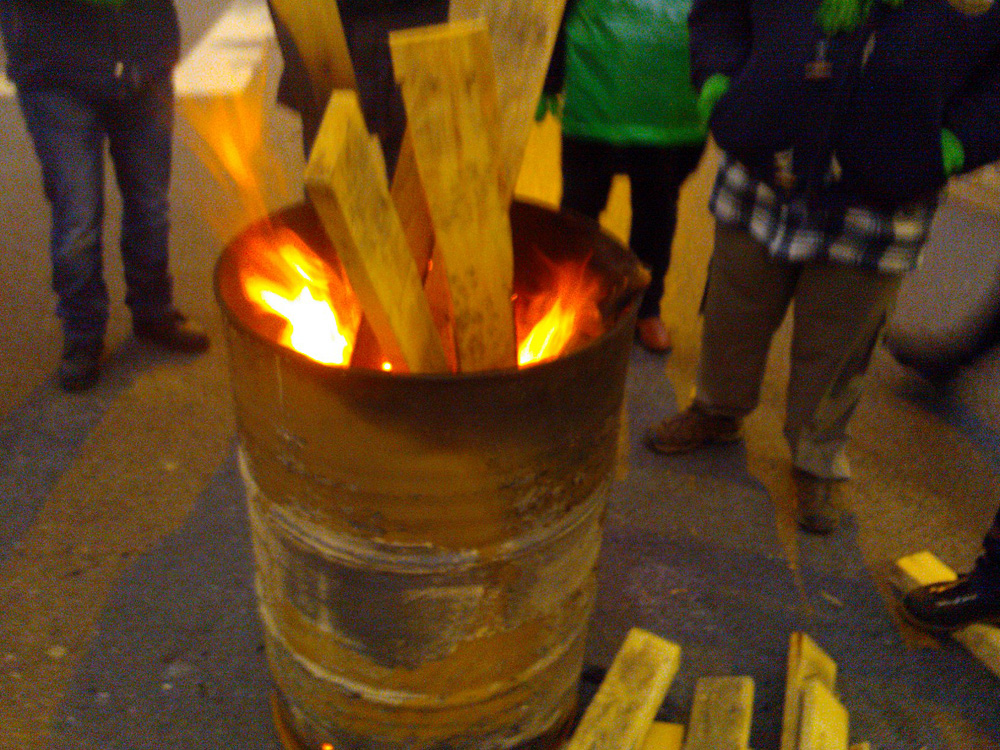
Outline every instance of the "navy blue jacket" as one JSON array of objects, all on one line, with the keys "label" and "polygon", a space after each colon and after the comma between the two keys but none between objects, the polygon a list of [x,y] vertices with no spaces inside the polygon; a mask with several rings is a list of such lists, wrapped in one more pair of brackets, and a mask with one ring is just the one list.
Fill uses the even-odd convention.
[{"label": "navy blue jacket", "polygon": [[[946,0],[906,0],[896,10],[876,0],[869,21],[857,30],[827,39],[814,20],[820,0],[695,0],[690,16],[692,77],[696,90],[715,72],[730,76],[733,84],[711,113],[710,128],[720,147],[747,165],[755,175],[775,185],[776,154],[791,151],[794,188],[816,199],[888,207],[934,195],[944,184],[941,142],[941,128],[952,130],[964,147],[966,171],[1000,158],[1000,0],[980,16],[965,16]],[[808,77],[806,72],[828,71],[830,76]]]},{"label": "navy blue jacket", "polygon": [[97,95],[109,95],[122,88],[140,88],[150,81],[169,73],[179,58],[179,31],[176,10],[171,0],[129,0],[117,9],[80,0],[0,0],[0,20],[8,62],[7,76],[21,87],[63,87]]}]

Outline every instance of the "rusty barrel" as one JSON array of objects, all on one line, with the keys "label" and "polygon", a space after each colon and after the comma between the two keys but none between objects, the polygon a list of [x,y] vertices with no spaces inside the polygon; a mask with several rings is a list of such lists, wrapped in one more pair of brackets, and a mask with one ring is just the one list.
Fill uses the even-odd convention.
[{"label": "rusty barrel", "polygon": [[[259,608],[281,721],[303,749],[480,750],[544,746],[572,717],[596,586],[596,571],[606,490],[615,463],[626,372],[638,297],[646,277],[634,256],[588,221],[517,201],[511,211],[515,250],[515,286],[531,283],[539,250],[551,259],[588,257],[611,290],[603,310],[606,333],[565,357],[522,369],[457,375],[415,375],[323,366],[278,345],[245,325],[237,271],[241,251],[264,224],[251,226],[224,249],[216,268],[216,292],[226,325],[242,475],[246,486]],[[318,219],[302,204],[270,217],[308,239],[321,237]]]}]

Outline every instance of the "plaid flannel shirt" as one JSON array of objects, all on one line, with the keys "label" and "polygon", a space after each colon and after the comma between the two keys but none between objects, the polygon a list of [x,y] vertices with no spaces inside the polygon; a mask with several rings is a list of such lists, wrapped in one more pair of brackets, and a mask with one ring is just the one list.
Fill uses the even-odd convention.
[{"label": "plaid flannel shirt", "polygon": [[748,232],[752,238],[767,247],[772,258],[787,262],[826,262],[870,268],[883,273],[898,274],[914,269],[920,263],[920,251],[926,241],[937,205],[937,200],[916,201],[888,213],[861,206],[848,207],[837,231],[806,224],[804,214],[796,205],[781,201],[769,185],[754,178],[741,163],[724,154],[709,203],[709,209],[719,222]]}]

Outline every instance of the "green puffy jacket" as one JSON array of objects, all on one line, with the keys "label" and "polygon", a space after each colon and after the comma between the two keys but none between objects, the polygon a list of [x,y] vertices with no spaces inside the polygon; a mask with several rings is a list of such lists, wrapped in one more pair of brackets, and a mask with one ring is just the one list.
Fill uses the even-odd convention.
[{"label": "green puffy jacket", "polygon": [[565,23],[565,65],[563,131],[567,135],[609,142],[618,145],[675,145],[699,143],[705,139],[706,131],[696,110],[696,94],[690,81],[687,18],[692,0],[578,0],[567,12]]}]

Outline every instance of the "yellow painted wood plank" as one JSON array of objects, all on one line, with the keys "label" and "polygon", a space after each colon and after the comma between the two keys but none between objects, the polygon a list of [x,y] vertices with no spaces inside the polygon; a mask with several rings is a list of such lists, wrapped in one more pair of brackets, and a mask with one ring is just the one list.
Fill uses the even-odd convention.
[{"label": "yellow painted wood plank", "polygon": [[336,89],[353,89],[357,86],[338,8],[336,2],[316,2],[312,0],[271,0],[275,12],[294,40],[307,70],[316,103],[320,108],[325,108],[330,95]]},{"label": "yellow painted wood plank", "polygon": [[306,192],[318,213],[385,356],[397,369],[400,365],[412,372],[447,372],[448,365],[416,267],[390,196],[382,152],[377,140],[367,132],[356,94],[349,91],[336,91],[331,97],[306,169]]},{"label": "yellow painted wood plank", "polygon": [[747,750],[751,729],[754,692],[754,681],[748,677],[711,677],[699,679],[696,685],[684,750]]},{"label": "yellow painted wood plank", "polygon": [[[943,581],[954,581],[957,577],[956,573],[931,553],[925,550],[899,559],[896,563],[897,576],[895,583],[905,592],[913,588]],[[965,648],[996,676],[1000,678],[1000,628],[990,625],[976,623],[950,633],[951,637]]]},{"label": "yellow painted wood plank", "polygon": [[506,205],[510,200],[521,168],[526,147],[534,122],[534,115],[540,96],[564,9],[565,0],[451,0],[449,14],[451,20],[485,19],[489,33],[496,75],[501,128],[499,145],[503,197]]},{"label": "yellow painted wood plank", "polygon": [[455,23],[392,32],[390,38],[395,74],[400,83],[417,165],[434,229],[435,247],[446,272],[452,303],[457,360],[461,371],[480,371],[516,366],[516,341],[511,300],[513,285],[513,249],[507,206],[501,201],[498,153],[498,118],[495,80],[485,24],[481,22]]},{"label": "yellow painted wood plank", "polygon": [[797,750],[848,750],[849,737],[848,733],[849,717],[847,711],[827,684],[821,678],[811,678],[806,681],[802,691],[802,704],[800,724],[800,734]]},{"label": "yellow painted wood plank", "polygon": [[641,750],[681,750],[684,737],[685,728],[681,724],[662,722],[655,722],[651,725]]},{"label": "yellow painted wood plank", "polygon": [[850,746],[850,750],[871,750],[871,746],[869,742],[866,741],[864,742],[857,743]]},{"label": "yellow painted wood plank", "polygon": [[808,680],[818,680],[832,692],[835,686],[836,676],[836,664],[807,634],[800,632],[793,632],[790,637],[787,665],[786,684],[782,721],[781,750],[796,750],[799,736],[803,687]]},{"label": "yellow painted wood plank", "polygon": [[679,668],[680,646],[641,629],[633,628],[628,634],[598,690],[584,714],[576,730],[563,750],[631,750],[642,746],[665,695]]}]

